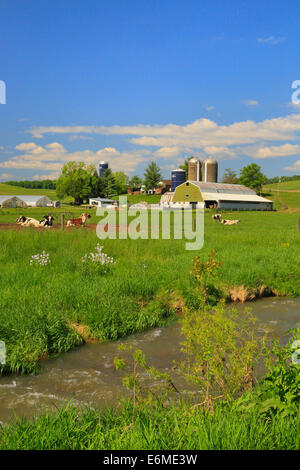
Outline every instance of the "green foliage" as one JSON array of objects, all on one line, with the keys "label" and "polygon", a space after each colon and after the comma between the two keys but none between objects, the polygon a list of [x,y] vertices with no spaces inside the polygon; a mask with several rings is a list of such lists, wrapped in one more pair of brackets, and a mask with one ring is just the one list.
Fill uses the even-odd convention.
[{"label": "green foliage", "polygon": [[113,175],[115,181],[116,191],[118,195],[120,195],[126,193],[129,185],[129,177],[125,173],[120,171],[121,172],[114,172]]},{"label": "green foliage", "polygon": [[144,183],[146,187],[147,190],[156,188],[158,187],[158,183],[162,180],[162,176],[161,171],[157,164],[155,162],[151,162],[146,169],[144,175]]},{"label": "green foliage", "polygon": [[217,253],[215,249],[211,249],[213,250],[209,253],[207,261],[202,261],[198,255],[193,258],[192,265],[192,269],[190,273],[191,282],[194,288],[193,292],[193,296],[195,296],[204,304],[208,303],[213,305],[217,303],[220,299],[222,295],[221,291],[215,287],[215,282],[220,270],[222,263],[217,261]]},{"label": "green foliage", "polygon": [[251,164],[241,169],[240,174],[240,176],[238,180],[238,183],[246,186],[250,188],[255,190],[257,192],[261,192],[262,188],[262,186],[266,183],[267,179],[265,175],[261,172],[261,167],[258,165],[254,163]]},{"label": "green foliage", "polygon": [[136,406],[135,425],[132,425],[133,404],[131,400],[116,408],[106,408],[100,411],[91,409],[80,410],[69,404],[62,407],[56,412],[44,411],[40,417],[33,419],[18,418],[7,426],[0,426],[0,450],[110,450],[162,450],[166,451],[195,450],[298,450],[300,446],[299,428],[300,422],[300,412],[294,417],[277,414],[267,420],[252,410],[242,412],[235,409],[234,404],[217,403],[211,413],[200,407],[193,408],[189,403],[181,402],[173,404],[167,407],[162,404]]},{"label": "green foliage", "polygon": [[229,169],[231,168],[226,168],[224,172],[224,175],[222,179],[222,183],[229,184],[236,184],[238,181],[237,173],[233,170]]},{"label": "green foliage", "polygon": [[261,354],[261,349],[254,330],[255,319],[246,311],[241,317],[236,310],[226,310],[221,303],[213,309],[209,307],[203,307],[198,311],[183,309],[182,326],[182,332],[185,338],[182,344],[182,349],[186,356],[180,367],[187,379],[197,384],[205,403],[211,406],[212,400],[218,398],[226,399],[235,397],[253,386],[253,366]]},{"label": "green foliage", "polygon": [[64,198],[66,195],[74,198],[76,204],[81,204],[82,202],[90,197],[98,195],[100,182],[94,165],[87,165],[83,162],[77,162],[74,161],[66,163],[63,167],[61,176],[58,178],[56,186],[56,191],[59,198]]},{"label": "green foliage", "polygon": [[272,416],[277,413],[284,415],[297,416],[299,411],[300,397],[300,363],[299,358],[295,359],[295,350],[292,346],[298,340],[298,352],[300,341],[300,329],[291,331],[292,335],[287,346],[281,347],[278,340],[273,340],[273,344],[271,348],[266,346],[265,351],[265,356],[266,362],[269,372],[260,383],[258,387],[255,389],[253,394],[247,394],[240,399],[235,405],[239,408],[248,410],[255,408],[257,413],[270,418]]},{"label": "green foliage", "polygon": [[131,179],[129,183],[130,188],[134,189],[139,188],[142,186],[143,182],[141,178],[139,176],[135,175],[131,178]]}]

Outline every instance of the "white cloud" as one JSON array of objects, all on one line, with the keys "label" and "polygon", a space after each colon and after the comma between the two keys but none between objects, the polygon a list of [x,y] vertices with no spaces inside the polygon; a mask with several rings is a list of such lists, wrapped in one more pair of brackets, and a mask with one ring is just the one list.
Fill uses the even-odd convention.
[{"label": "white cloud", "polygon": [[248,100],[244,100],[243,103],[245,106],[250,107],[254,107],[258,105],[260,103],[257,100],[249,99]]},{"label": "white cloud", "polygon": [[38,146],[32,142],[27,143],[22,143],[16,146],[16,150],[25,152],[20,155],[16,155],[6,161],[0,163],[0,167],[5,168],[13,169],[17,168],[22,169],[40,170],[51,171],[54,179],[58,175],[64,163],[71,161],[83,161],[88,164],[93,164],[97,165],[101,160],[106,159],[110,161],[110,166],[114,171],[118,171],[122,170],[130,173],[135,170],[136,165],[149,157],[150,151],[146,149],[134,150],[130,152],[120,152],[112,147],[107,147],[94,152],[88,149],[76,152],[68,152],[62,145],[57,142],[50,143],[44,147]]},{"label": "white cloud", "polygon": [[211,105],[207,105],[207,104],[203,106],[206,111],[211,111],[215,109],[215,107]]},{"label": "white cloud", "polygon": [[4,181],[13,180],[14,178],[14,176],[12,174],[8,173],[1,173],[0,176],[0,181]]},{"label": "white cloud", "polygon": [[174,124],[158,125],[144,125],[140,124],[133,126],[113,126],[109,127],[101,126],[77,126],[59,127],[55,126],[34,128],[29,131],[36,139],[48,134],[74,134],[75,132],[91,134],[132,136],[129,141],[138,146],[175,147],[201,149],[208,145],[224,146],[252,144],[262,141],[281,141],[299,138],[294,133],[300,130],[300,115],[296,113],[288,115],[284,117],[275,118],[257,122],[251,120],[238,122],[227,125],[219,125],[215,122],[211,120],[203,118],[182,126]]},{"label": "white cloud", "polygon": [[229,160],[246,155],[255,159],[262,159],[282,157],[299,154],[300,128],[300,114],[295,113],[282,117],[274,118],[256,122],[251,120],[238,122],[226,125],[220,125],[213,120],[202,118],[185,125],[179,125],[171,123],[163,125],[147,125],[139,124],[132,126],[71,126],[63,127],[55,126],[34,128],[28,131],[34,138],[41,138],[50,134],[78,136],[87,135],[115,135],[122,136],[136,146],[134,150],[120,151],[113,146],[92,150],[88,149],[72,152],[68,151],[64,146],[57,141],[42,146],[32,142],[21,143],[15,147],[19,154],[13,156],[0,164],[2,168],[17,168],[32,169],[39,171],[58,172],[64,163],[72,160],[95,164],[102,160],[108,160],[113,171],[122,170],[129,173],[134,172],[139,164],[153,158],[165,161],[174,164],[188,155],[197,155],[203,158],[211,155],[220,160]]},{"label": "white cloud", "polygon": [[288,166],[284,167],[284,170],[292,172],[299,173],[300,171],[300,160],[299,160],[295,162],[290,166]]},{"label": "white cloud", "polygon": [[257,41],[258,43],[262,43],[272,45],[276,45],[285,40],[285,38],[280,36],[276,37],[272,35],[273,36],[271,36],[264,38],[258,38]]}]

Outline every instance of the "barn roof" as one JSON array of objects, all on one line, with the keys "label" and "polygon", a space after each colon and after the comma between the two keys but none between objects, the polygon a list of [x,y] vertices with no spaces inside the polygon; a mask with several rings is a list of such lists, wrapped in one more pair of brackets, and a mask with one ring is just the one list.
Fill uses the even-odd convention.
[{"label": "barn roof", "polygon": [[12,199],[16,196],[6,195],[0,195],[0,203],[1,203],[7,200]]},{"label": "barn roof", "polygon": [[253,190],[243,185],[236,184],[214,183],[209,183],[194,181],[189,181],[190,183],[195,185],[199,187],[202,193],[205,192],[205,193],[209,192],[220,193],[243,194],[251,194],[255,195],[257,193]]}]

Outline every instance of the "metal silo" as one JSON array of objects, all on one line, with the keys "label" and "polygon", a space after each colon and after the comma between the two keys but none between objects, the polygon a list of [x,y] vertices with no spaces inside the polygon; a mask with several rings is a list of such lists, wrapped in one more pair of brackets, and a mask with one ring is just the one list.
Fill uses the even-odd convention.
[{"label": "metal silo", "polygon": [[201,163],[198,158],[194,157],[190,159],[188,163],[188,180],[193,181],[200,181],[201,169]]},{"label": "metal silo", "polygon": [[104,161],[102,161],[101,163],[100,161],[99,168],[99,176],[102,177],[105,170],[108,169],[108,163]]},{"label": "metal silo", "polygon": [[202,181],[204,182],[208,182],[217,183],[218,179],[218,164],[216,160],[212,158],[208,158],[203,162],[202,173]]},{"label": "metal silo", "polygon": [[178,169],[180,168],[173,170],[171,173],[171,178],[172,182],[171,191],[174,192],[176,188],[176,187],[185,182],[185,171],[182,169]]}]

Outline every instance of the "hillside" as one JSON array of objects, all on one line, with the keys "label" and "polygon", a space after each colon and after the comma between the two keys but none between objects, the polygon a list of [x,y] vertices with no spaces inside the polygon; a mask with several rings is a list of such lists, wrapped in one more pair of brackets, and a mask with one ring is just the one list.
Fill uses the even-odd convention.
[{"label": "hillside", "polygon": [[58,199],[55,190],[43,189],[39,189],[23,188],[18,186],[14,186],[3,183],[0,183],[0,195],[43,195],[47,196],[53,200],[54,200]]},{"label": "hillside", "polygon": [[290,181],[279,183],[270,184],[265,186],[265,189],[279,190],[282,191],[295,191],[299,190],[300,192],[300,180],[292,180],[294,181]]}]

